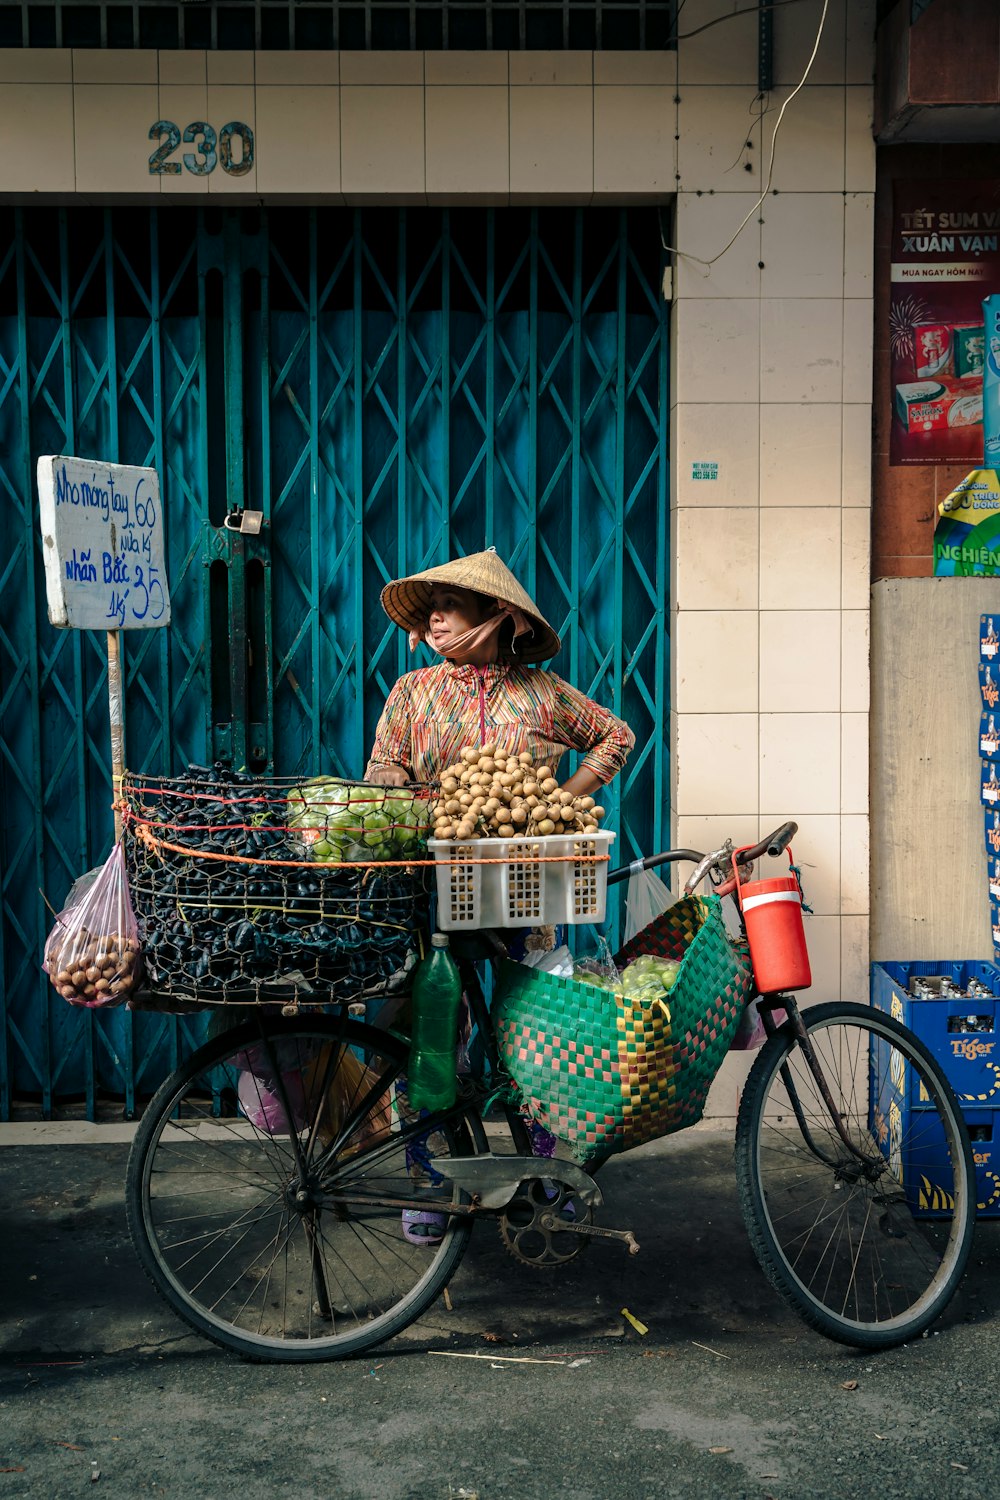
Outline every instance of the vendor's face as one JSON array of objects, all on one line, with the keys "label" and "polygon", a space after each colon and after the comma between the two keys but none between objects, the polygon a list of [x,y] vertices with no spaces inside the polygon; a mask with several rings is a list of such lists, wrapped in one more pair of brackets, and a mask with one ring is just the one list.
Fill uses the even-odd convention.
[{"label": "vendor's face", "polygon": [[[428,626],[428,637],[437,650],[438,642],[453,636],[457,636],[477,626],[494,611],[490,601],[474,591],[459,587],[434,585],[431,596]],[[449,653],[452,660],[472,659],[463,653]]]}]

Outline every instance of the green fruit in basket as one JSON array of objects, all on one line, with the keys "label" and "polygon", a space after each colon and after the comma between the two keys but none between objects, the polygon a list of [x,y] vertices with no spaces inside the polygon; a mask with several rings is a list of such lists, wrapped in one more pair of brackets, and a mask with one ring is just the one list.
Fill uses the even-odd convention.
[{"label": "green fruit in basket", "polygon": [[[362,842],[370,849],[374,851],[381,851],[386,850],[391,846],[392,838],[390,819],[385,813],[379,810],[364,813]],[[388,857],[386,852],[382,857]]]},{"label": "green fruit in basket", "polygon": [[327,839],[321,838],[311,845],[311,854],[314,859],[319,861],[328,860],[336,858],[336,853],[334,847]]}]

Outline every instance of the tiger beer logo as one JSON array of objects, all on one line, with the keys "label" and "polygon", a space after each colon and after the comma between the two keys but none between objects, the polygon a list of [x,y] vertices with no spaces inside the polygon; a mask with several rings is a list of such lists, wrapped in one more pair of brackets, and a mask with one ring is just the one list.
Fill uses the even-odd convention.
[{"label": "tiger beer logo", "polygon": [[990,1151],[982,1152],[974,1150],[974,1161],[977,1166],[985,1166],[989,1164],[992,1154]]},{"label": "tiger beer logo", "polygon": [[964,1038],[952,1038],[951,1043],[954,1057],[961,1057],[970,1061],[974,1061],[989,1055],[995,1046],[994,1042],[986,1043],[970,1037]]},{"label": "tiger beer logo", "polygon": [[984,704],[990,708],[995,708],[1000,698],[1000,691],[994,683],[991,682],[982,684],[982,696]]},{"label": "tiger beer logo", "polygon": [[890,1012],[893,1019],[903,1022],[904,1018],[903,1005],[902,1001],[896,994],[891,995]]}]

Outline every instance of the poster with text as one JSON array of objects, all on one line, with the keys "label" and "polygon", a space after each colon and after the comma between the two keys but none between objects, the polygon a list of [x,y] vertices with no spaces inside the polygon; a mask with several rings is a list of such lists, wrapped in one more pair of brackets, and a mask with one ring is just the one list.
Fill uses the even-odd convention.
[{"label": "poster with text", "polygon": [[977,468],[983,465],[983,373],[985,349],[983,299],[1000,290],[1000,181],[897,182],[894,187],[889,325],[892,414],[889,457],[892,465],[965,463]]}]

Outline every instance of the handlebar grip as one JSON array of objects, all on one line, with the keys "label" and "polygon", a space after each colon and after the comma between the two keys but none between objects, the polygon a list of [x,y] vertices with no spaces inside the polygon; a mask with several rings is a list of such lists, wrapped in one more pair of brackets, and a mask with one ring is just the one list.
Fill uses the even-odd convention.
[{"label": "handlebar grip", "polygon": [[798,825],[794,822],[787,822],[778,829],[771,835],[767,845],[767,852],[769,856],[776,857],[785,850],[798,830]]}]

